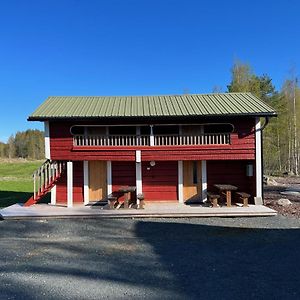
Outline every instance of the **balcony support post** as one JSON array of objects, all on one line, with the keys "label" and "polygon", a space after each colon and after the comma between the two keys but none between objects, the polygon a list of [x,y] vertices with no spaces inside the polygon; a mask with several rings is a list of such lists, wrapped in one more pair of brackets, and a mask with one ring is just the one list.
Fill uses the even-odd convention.
[{"label": "balcony support post", "polygon": [[[136,195],[141,194],[142,194],[142,173],[141,150],[136,150]],[[136,202],[138,209],[140,206],[140,201],[137,197]]]},{"label": "balcony support post", "polygon": [[67,164],[67,207],[69,208],[73,207],[73,163],[72,161],[68,161]]},{"label": "balcony support post", "polygon": [[111,161],[107,161],[107,193],[109,196],[112,192],[112,165]]},{"label": "balcony support post", "polygon": [[183,195],[183,161],[178,161],[178,197],[179,203],[183,203],[184,202]]},{"label": "balcony support post", "polygon": [[150,125],[150,146],[154,146],[155,144],[154,136],[153,129],[153,125]]},{"label": "balcony support post", "polygon": [[83,166],[84,188],[84,205],[87,205],[89,202],[89,162],[87,161],[83,161]]},{"label": "balcony support post", "polygon": [[205,202],[207,201],[207,162],[206,160],[202,160],[201,163],[201,171],[202,175],[201,177],[202,183],[201,181],[202,191],[202,201]]}]

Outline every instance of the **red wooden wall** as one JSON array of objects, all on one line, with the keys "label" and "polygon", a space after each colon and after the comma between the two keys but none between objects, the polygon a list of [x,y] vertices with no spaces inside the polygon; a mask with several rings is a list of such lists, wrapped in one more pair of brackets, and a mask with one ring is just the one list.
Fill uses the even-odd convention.
[{"label": "red wooden wall", "polygon": [[155,166],[151,167],[149,162],[142,162],[142,176],[143,192],[147,201],[172,200],[178,200],[178,161],[156,161]]},{"label": "red wooden wall", "polygon": [[[239,191],[248,193],[252,196],[251,198],[253,201],[253,197],[256,196],[256,188],[255,165],[255,161],[234,161],[207,161],[207,177],[208,191],[216,191],[213,185],[216,184],[231,184],[237,186]],[[246,176],[246,164],[252,164],[254,168],[254,176],[250,177]]]},{"label": "red wooden wall", "polygon": [[[73,164],[73,202],[76,203],[82,203],[83,201],[83,162],[78,161],[77,163],[76,160]],[[58,182],[57,184],[56,193],[57,204],[62,204],[66,205],[67,203],[67,171],[65,170],[62,176]]]},{"label": "red wooden wall", "polygon": [[[112,162],[112,191],[118,191],[118,189],[122,186],[136,186],[136,169],[135,162],[119,162],[116,161]],[[120,201],[124,201],[124,197],[120,197]],[[137,193],[132,193],[133,198],[136,194]]]},{"label": "red wooden wall", "polygon": [[142,150],[142,160],[147,161],[153,160],[157,161],[176,160],[250,160],[255,159],[255,135],[253,130],[255,125],[254,118],[243,119],[231,121],[235,127],[235,132],[231,134],[231,145],[183,146],[178,147],[174,146],[170,147],[165,146],[161,147],[82,147],[73,147],[73,140],[70,131],[70,127],[75,124],[80,124],[80,122],[50,122],[50,137],[51,159],[54,160],[101,160],[124,161],[135,161],[135,150]]}]

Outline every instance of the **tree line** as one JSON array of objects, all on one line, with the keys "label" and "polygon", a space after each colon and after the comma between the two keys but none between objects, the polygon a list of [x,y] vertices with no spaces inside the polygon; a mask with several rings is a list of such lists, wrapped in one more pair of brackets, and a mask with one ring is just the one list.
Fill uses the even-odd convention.
[{"label": "tree line", "polygon": [[237,62],[233,66],[231,72],[231,81],[227,87],[228,92],[250,92],[264,101],[275,109],[279,117],[271,118],[269,123],[263,131],[264,172],[267,174],[279,174],[286,173],[299,175],[299,171],[300,153],[299,149],[300,145],[298,136],[300,129],[300,108],[299,104],[300,98],[300,91],[297,79],[293,71],[286,79],[280,89],[276,90],[269,75],[265,74],[259,76],[254,73],[249,64]]},{"label": "tree line", "polygon": [[38,159],[43,159],[45,155],[44,154],[44,132],[39,130],[32,130],[30,129],[22,132],[18,132],[14,135],[11,135],[6,143],[0,142],[0,157],[5,158],[15,158]]}]

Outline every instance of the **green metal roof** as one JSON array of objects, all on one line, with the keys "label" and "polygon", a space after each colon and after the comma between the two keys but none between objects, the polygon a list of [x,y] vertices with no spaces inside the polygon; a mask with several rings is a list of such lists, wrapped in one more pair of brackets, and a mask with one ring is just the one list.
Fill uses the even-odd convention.
[{"label": "green metal roof", "polygon": [[276,116],[276,112],[268,105],[250,93],[220,93],[216,94],[200,94],[178,95],[146,96],[102,96],[51,96],[42,104],[29,116],[28,120],[68,119],[81,118],[79,119],[96,118],[117,118],[162,117],[181,117],[204,116],[232,116],[241,115],[264,116]]}]

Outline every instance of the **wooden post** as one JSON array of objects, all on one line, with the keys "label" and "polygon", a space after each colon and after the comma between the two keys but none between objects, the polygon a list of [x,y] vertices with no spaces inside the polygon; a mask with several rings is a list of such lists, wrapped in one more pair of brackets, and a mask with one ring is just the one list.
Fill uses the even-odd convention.
[{"label": "wooden post", "polygon": [[183,161],[178,161],[178,197],[179,203],[183,203],[184,202],[183,195]]},{"label": "wooden post", "polygon": [[226,197],[227,207],[231,207],[231,192],[232,191],[228,190],[226,192]]},{"label": "wooden post", "polygon": [[73,207],[73,163],[72,161],[68,161],[67,164],[67,207]]},{"label": "wooden post", "polygon": [[202,160],[204,161],[201,161],[201,178],[202,194],[202,201],[205,202],[207,201],[207,164],[206,160]]},{"label": "wooden post", "polygon": [[256,174],[256,191],[255,204],[263,204],[262,195],[262,161],[261,142],[261,128],[260,119],[256,117],[255,134],[255,154],[256,168],[255,166]]},{"label": "wooden post", "polygon": [[33,185],[34,185],[33,189],[34,195],[34,199],[36,199],[36,172],[34,172],[33,177]]},{"label": "wooden post", "polygon": [[89,162],[88,161],[84,161],[83,163],[84,181],[84,205],[87,205],[89,202],[89,171],[88,166]]}]

